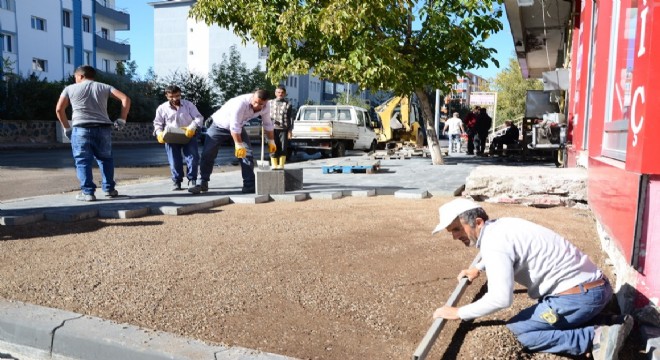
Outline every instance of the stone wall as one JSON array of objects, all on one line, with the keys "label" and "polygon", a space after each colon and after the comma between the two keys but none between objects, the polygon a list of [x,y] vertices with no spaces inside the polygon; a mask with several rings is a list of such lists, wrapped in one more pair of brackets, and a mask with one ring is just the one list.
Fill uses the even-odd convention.
[{"label": "stone wall", "polygon": [[[62,129],[58,120],[44,120],[24,121],[0,120],[0,143],[44,143],[67,142],[66,139],[62,142],[63,134]],[[153,124],[149,122],[128,122],[125,128],[121,131],[113,131],[113,141],[146,141],[153,140]]]}]

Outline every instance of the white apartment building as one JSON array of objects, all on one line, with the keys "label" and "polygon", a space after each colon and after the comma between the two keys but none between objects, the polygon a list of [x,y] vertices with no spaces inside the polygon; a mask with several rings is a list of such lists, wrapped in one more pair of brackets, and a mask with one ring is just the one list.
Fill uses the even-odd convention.
[{"label": "white apartment building", "polygon": [[115,9],[115,0],[0,0],[0,51],[4,60],[10,67],[2,70],[25,76],[33,74],[51,80],[60,80],[73,73],[76,67],[86,64],[91,65],[102,71],[116,72],[116,62],[130,59],[130,45],[114,37],[117,31],[128,30],[130,26],[130,17],[127,13]]},{"label": "white apartment building", "polygon": [[229,50],[232,45],[236,45],[242,60],[248,68],[253,68],[259,64],[263,70],[266,61],[259,59],[259,47],[254,41],[243,45],[240,39],[230,30],[214,25],[209,27],[205,23],[196,21],[188,17],[189,10],[196,1],[192,0],[169,0],[148,3],[154,8],[154,73],[161,78],[177,71],[188,71],[204,76],[209,74],[214,64],[221,64],[223,54],[229,54]]}]

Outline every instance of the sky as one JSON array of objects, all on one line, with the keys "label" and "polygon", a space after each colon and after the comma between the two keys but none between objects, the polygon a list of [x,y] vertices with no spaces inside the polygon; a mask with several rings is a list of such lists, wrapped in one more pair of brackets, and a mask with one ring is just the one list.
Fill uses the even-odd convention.
[{"label": "sky", "polygon": [[[117,9],[127,11],[130,15],[130,30],[118,32],[115,36],[119,39],[126,39],[131,46],[131,60],[135,61],[138,67],[137,71],[140,76],[144,76],[150,67],[151,69],[154,64],[154,53],[153,44],[154,38],[153,31],[154,27],[153,22],[153,7],[147,4],[155,0],[115,0],[115,5]],[[502,20],[504,25],[504,29],[490,37],[485,43],[486,46],[497,49],[497,53],[495,57],[500,63],[499,69],[492,64],[487,68],[474,69],[469,70],[475,74],[485,78],[492,78],[508,64],[508,59],[513,56],[514,51],[514,47],[508,23],[504,14]]]}]

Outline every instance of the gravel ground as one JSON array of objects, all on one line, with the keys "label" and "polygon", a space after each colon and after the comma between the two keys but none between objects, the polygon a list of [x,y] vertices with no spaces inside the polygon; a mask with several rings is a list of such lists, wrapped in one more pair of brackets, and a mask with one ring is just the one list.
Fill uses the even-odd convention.
[{"label": "gravel ground", "polygon": [[[380,195],[373,198],[346,198],[334,201],[312,200],[297,203],[233,204],[186,216],[153,216],[136,219],[94,219],[68,224],[43,222],[35,226],[0,227],[0,297],[53,307],[219,343],[248,347],[304,359],[409,359],[430,325],[432,310],[444,303],[456,286],[456,274],[470,263],[476,254],[446,233],[433,237],[429,234],[437,222],[437,207],[450,199],[404,200]],[[442,332],[431,353],[430,359],[559,359],[564,357],[542,354],[526,354],[502,323],[532,301],[520,290],[514,307],[471,323],[450,322]],[[491,217],[518,216],[548,226],[571,240],[597,262],[612,279],[611,269],[606,267],[590,211],[560,208],[539,209],[510,205],[483,204]],[[483,287],[483,278],[470,286],[461,303],[471,302]]]}]

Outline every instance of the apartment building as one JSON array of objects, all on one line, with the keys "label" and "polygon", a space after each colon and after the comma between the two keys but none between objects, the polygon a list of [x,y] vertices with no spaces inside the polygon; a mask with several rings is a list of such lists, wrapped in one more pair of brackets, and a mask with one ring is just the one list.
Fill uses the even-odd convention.
[{"label": "apartment building", "polygon": [[0,51],[5,65],[3,71],[27,76],[33,74],[41,78],[52,80],[60,80],[71,74],[77,66],[88,64],[107,72],[116,72],[116,62],[130,59],[130,45],[116,37],[116,32],[130,29],[130,18],[127,13],[116,9],[114,0],[66,0],[56,1],[34,0],[0,0]]}]

